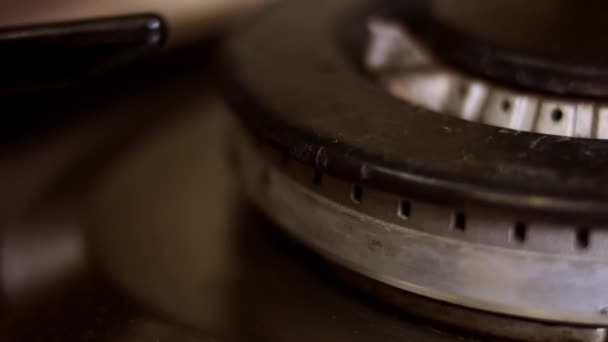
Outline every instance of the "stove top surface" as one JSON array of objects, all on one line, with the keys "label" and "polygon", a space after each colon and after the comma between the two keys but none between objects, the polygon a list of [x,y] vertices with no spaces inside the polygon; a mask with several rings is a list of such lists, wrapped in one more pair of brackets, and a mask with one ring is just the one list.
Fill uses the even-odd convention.
[{"label": "stove top surface", "polygon": [[[207,86],[206,96],[194,91],[172,90],[164,106],[150,106],[146,96],[136,96],[106,112],[69,127],[64,137],[85,135],[111,114],[105,133],[131,137],[139,129],[138,138],[123,139],[120,148],[101,148],[108,144],[103,134],[88,149],[80,146],[66,169],[39,185],[28,196],[15,192],[11,197],[29,199],[7,214],[1,235],[3,308],[0,312],[0,338],[4,341],[232,341],[452,341],[450,336],[432,329],[425,324],[411,321],[348,290],[326,272],[318,272],[327,265],[286,238],[245,201],[225,153],[231,134],[238,134],[237,126],[213,89]],[[43,155],[55,160],[82,142],[80,138],[48,138],[55,141],[59,152],[35,146],[15,154],[6,164],[7,169],[16,160],[27,160],[36,171],[29,178],[38,180],[55,168],[51,162],[42,163]],[[145,114],[133,112],[122,120],[113,120],[130,108],[147,108],[148,129],[135,128]],[[155,119],[154,111],[178,104],[179,113],[171,119]],[[197,74],[170,81],[205,86],[196,79]],[[93,167],[82,167],[92,156],[100,161]],[[151,93],[166,89],[158,85]]]}]

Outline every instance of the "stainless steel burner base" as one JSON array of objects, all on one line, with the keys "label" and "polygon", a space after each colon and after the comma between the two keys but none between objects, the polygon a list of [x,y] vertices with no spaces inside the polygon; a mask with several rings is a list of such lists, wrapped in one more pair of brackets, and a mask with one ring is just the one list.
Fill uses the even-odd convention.
[{"label": "stainless steel burner base", "polygon": [[[435,224],[441,221],[432,205],[411,202],[407,219],[399,210],[399,198],[368,188],[363,188],[320,174],[313,169],[295,161],[281,160],[280,154],[243,140],[239,153],[248,193],[263,211],[291,235],[330,260],[346,268],[393,287],[371,285],[372,292],[414,315],[466,330],[502,337],[534,341],[603,341],[607,336],[604,326],[607,319],[601,308],[592,304],[601,302],[602,282],[586,281],[601,276],[605,266],[598,260],[538,253],[486,245],[429,233],[419,228],[420,221]],[[401,289],[435,300],[429,300],[397,290]],[[450,229],[446,224],[436,229]],[[367,283],[364,288],[371,289]]]}]

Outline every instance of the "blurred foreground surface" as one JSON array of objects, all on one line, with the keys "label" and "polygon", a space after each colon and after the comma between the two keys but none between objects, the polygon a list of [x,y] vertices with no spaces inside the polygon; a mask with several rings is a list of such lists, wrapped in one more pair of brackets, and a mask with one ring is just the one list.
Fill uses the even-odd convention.
[{"label": "blurred foreground surface", "polygon": [[[233,134],[239,134],[238,127],[214,88],[210,69],[197,61],[207,52],[200,51],[170,62],[165,72],[151,76],[129,75],[138,82],[122,82],[111,101],[102,97],[75,116],[66,119],[43,133],[30,133],[29,137],[7,145],[0,160],[1,210],[0,252],[1,272],[0,340],[9,342],[52,341],[220,341],[229,340],[268,341],[448,341],[449,337],[404,321],[360,301],[318,273],[306,254],[298,252],[244,200],[226,150]],[[44,115],[62,111],[62,107],[51,108]]]}]

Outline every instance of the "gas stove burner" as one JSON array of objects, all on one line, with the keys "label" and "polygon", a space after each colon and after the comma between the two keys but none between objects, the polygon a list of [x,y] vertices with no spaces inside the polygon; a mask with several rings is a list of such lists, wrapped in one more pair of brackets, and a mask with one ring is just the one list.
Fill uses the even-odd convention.
[{"label": "gas stove burner", "polygon": [[436,0],[432,1],[404,1],[403,14],[391,21],[379,20],[370,22],[371,41],[367,57],[368,68],[377,74],[392,93],[412,103],[464,119],[516,130],[564,136],[605,139],[607,135],[608,109],[605,97],[608,89],[608,68],[604,56],[608,53],[599,42],[608,31],[608,27],[598,15],[608,9],[606,3],[593,1],[587,6],[577,6],[566,1],[537,1],[532,4],[522,1],[500,1],[484,2],[469,0],[459,2]]},{"label": "gas stove burner", "polygon": [[404,26],[390,21],[375,20],[370,22],[371,42],[367,56],[367,67],[378,76],[392,94],[409,102],[434,111],[440,112],[466,120],[514,130],[572,137],[608,139],[608,101],[601,99],[594,100],[575,97],[548,95],[544,93],[522,90],[471,76],[445,66],[429,53],[425,49]]},{"label": "gas stove burner", "polygon": [[[443,1],[413,1],[329,0],[322,3],[298,0],[277,4],[227,44],[227,60],[232,74],[226,91],[251,135],[239,143],[238,153],[248,194],[260,208],[288,233],[328,259],[381,285],[362,286],[377,296],[413,314],[450,327],[478,334],[533,341],[603,341],[608,337],[608,294],[604,285],[608,279],[608,183],[603,181],[608,168],[608,142],[604,141],[604,104],[597,94],[578,92],[589,88],[538,87],[544,78],[526,84],[516,77],[508,82],[480,67],[479,73],[447,53],[438,52],[436,30],[420,30],[425,17],[412,10],[442,5]],[[510,59],[509,65],[527,75],[542,75],[548,68],[537,69]],[[565,74],[552,69],[556,80],[563,80]],[[592,89],[602,89],[600,81]]]}]

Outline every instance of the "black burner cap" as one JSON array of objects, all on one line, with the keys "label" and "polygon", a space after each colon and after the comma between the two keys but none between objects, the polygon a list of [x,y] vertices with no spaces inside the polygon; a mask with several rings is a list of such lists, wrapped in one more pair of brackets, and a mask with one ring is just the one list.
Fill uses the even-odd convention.
[{"label": "black burner cap", "polygon": [[604,41],[608,34],[608,21],[605,17],[608,12],[608,2],[597,0],[584,1],[564,0],[491,0],[431,0],[424,3],[422,12],[408,13],[407,23],[438,56],[450,65],[470,73],[514,86],[551,93],[587,96],[608,96],[608,45]]}]

